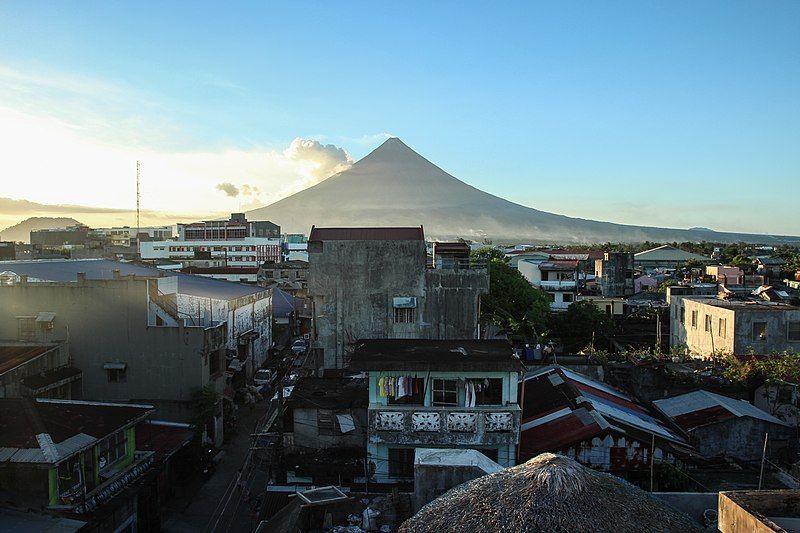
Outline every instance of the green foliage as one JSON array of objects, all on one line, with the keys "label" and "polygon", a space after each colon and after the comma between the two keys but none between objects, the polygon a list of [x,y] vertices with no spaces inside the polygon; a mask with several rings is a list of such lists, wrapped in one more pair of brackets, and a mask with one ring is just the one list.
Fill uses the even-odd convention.
[{"label": "green foliage", "polygon": [[514,334],[519,334],[529,338],[543,334],[550,310],[548,297],[545,292],[532,286],[518,271],[512,268],[500,250],[486,247],[473,251],[471,259],[488,261],[490,277],[490,292],[481,296],[481,319],[485,322],[490,322]]},{"label": "green foliage", "polygon": [[574,353],[584,347],[600,340],[605,340],[612,331],[612,323],[607,314],[599,309],[591,300],[581,300],[571,304],[564,312],[551,315],[549,323],[550,330],[554,336],[560,339],[565,349],[569,352]]}]

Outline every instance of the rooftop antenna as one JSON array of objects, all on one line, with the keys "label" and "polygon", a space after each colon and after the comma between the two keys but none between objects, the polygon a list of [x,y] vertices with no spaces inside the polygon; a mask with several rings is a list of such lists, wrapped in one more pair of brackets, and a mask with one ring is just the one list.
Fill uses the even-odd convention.
[{"label": "rooftop antenna", "polygon": [[139,247],[140,221],[140,162],[138,159],[136,162],[136,226],[137,230],[136,234],[137,250],[138,253]]}]

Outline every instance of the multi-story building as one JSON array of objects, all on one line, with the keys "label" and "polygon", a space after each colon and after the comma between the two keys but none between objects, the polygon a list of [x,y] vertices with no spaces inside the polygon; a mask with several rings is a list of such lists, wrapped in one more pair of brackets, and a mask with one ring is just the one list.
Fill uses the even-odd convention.
[{"label": "multi-story building", "polygon": [[752,350],[760,354],[768,354],[775,351],[800,350],[800,307],[780,302],[774,302],[750,298],[725,300],[714,297],[691,297],[672,295],[670,299],[671,313],[671,345],[686,347],[692,355],[706,358],[716,353],[745,354]]},{"label": "multi-story building", "polygon": [[190,224],[178,224],[178,240],[161,240],[145,241],[140,244],[141,259],[147,261],[163,259],[178,261],[195,259],[197,253],[210,254],[210,258],[223,260],[225,268],[256,268],[266,261],[280,261],[282,256],[281,249],[280,227],[268,221],[247,221],[243,213],[233,213],[228,221],[207,221]]},{"label": "multi-story building", "polygon": [[428,265],[422,227],[385,227],[381,228],[312,228],[309,243],[309,270],[308,291],[314,305],[315,343],[318,365],[328,368],[345,367],[353,346],[362,338],[402,338],[451,339],[478,338],[479,296],[489,290],[489,277],[486,263],[450,262]]},{"label": "multi-story building", "polygon": [[[0,338],[12,339],[25,335],[24,340],[42,342],[69,339],[72,364],[82,371],[84,397],[112,401],[144,401],[157,406],[160,418],[184,422],[192,417],[192,391],[206,386],[222,395],[226,368],[246,376],[263,362],[271,345],[271,296],[268,289],[181,274],[171,274],[154,268],[105,260],[57,261],[28,261],[8,263],[7,268],[16,273],[17,280],[0,286]],[[222,406],[208,427],[208,434],[221,445]]]},{"label": "multi-story building", "polygon": [[550,306],[553,311],[563,311],[576,299],[579,275],[579,260],[544,260],[534,257],[521,259],[517,264],[517,269],[531,284],[545,291],[551,300]]},{"label": "multi-story building", "polygon": [[164,240],[171,239],[174,235],[174,226],[159,226],[137,227],[122,226],[124,227],[96,228],[91,230],[91,234],[104,237],[107,245],[112,246],[128,247],[135,243],[140,236],[146,236],[146,240]]},{"label": "multi-story building", "polygon": [[51,513],[64,514],[88,523],[80,531],[150,531],[159,529],[157,497],[139,498],[141,492],[153,490],[151,478],[154,452],[136,450],[136,426],[153,412],[153,406],[147,405],[41,399],[0,399],[0,419],[3,429],[0,433],[0,488],[15,507],[45,509]]},{"label": "multi-story building", "polygon": [[268,288],[279,288],[295,296],[302,297],[307,296],[308,288],[308,277],[309,265],[307,261],[295,260],[290,260],[277,263],[271,263],[269,262],[262,264],[257,273],[257,281],[260,286]]},{"label": "multi-story building", "polygon": [[605,252],[603,258],[595,260],[595,274],[598,287],[601,295],[605,297],[613,298],[630,296],[635,293],[634,275],[634,271],[633,267],[634,259],[632,252]]},{"label": "multi-story building", "polygon": [[57,229],[49,229],[35,230],[30,232],[30,244],[41,249],[48,248],[56,248],[68,245],[82,245],[86,242],[89,231],[88,227],[81,225],[76,225],[65,228]]},{"label": "multi-story building", "polygon": [[0,241],[0,261],[11,260],[16,259],[16,250],[15,243],[11,241]]},{"label": "multi-story building", "polygon": [[395,339],[371,339],[360,341],[353,355],[352,368],[368,372],[369,384],[368,430],[367,451],[372,475],[378,483],[412,479],[415,448],[445,447],[477,449],[502,466],[514,466],[520,427],[520,408],[517,402],[517,385],[521,364],[506,341]]}]

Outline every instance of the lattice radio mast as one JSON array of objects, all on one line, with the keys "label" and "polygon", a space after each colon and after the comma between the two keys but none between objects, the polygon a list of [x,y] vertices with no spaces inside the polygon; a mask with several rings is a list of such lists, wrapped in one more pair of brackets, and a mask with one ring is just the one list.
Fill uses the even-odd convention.
[{"label": "lattice radio mast", "polygon": [[136,226],[137,230],[136,234],[137,250],[139,249],[140,222],[140,162],[138,159],[136,162]]}]

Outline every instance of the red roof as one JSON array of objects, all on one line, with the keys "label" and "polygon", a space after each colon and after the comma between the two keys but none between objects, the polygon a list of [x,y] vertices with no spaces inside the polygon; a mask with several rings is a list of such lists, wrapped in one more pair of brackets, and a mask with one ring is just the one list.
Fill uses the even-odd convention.
[{"label": "red roof", "polygon": [[674,417],[674,421],[683,429],[687,431],[698,427],[738,417],[723,406],[715,406],[683,414]]},{"label": "red roof", "polygon": [[308,241],[343,240],[424,240],[424,234],[422,226],[417,227],[356,227],[322,228],[312,227]]}]

